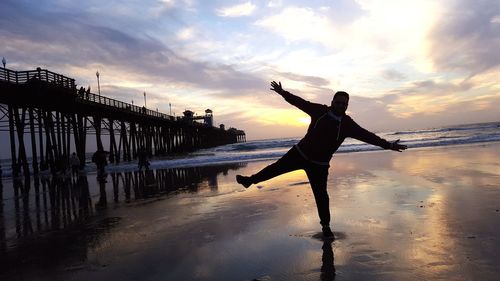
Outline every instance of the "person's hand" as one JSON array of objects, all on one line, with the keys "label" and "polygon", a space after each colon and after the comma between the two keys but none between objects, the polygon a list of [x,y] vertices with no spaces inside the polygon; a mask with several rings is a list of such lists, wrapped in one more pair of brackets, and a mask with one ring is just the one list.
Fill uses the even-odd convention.
[{"label": "person's hand", "polygon": [[282,87],[281,82],[278,83],[274,81],[271,82],[271,86],[270,90],[274,91],[281,95],[284,91]]},{"label": "person's hand", "polygon": [[399,144],[400,139],[397,140],[393,142],[391,142],[391,144],[390,149],[396,151],[401,152],[406,149],[409,148],[405,145]]}]

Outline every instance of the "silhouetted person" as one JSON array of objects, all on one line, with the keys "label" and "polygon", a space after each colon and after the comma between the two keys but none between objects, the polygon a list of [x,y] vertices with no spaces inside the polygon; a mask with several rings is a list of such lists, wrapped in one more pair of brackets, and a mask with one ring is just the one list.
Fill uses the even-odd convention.
[{"label": "silhouetted person", "polygon": [[84,87],[80,87],[80,89],[78,91],[78,97],[82,99],[83,99],[85,95],[85,91]]},{"label": "silhouetted person", "polygon": [[66,176],[66,173],[69,167],[68,159],[66,155],[65,156],[64,154],[57,158],[56,159],[56,164],[55,162],[56,170],[56,175],[62,177]]},{"label": "silhouetted person", "polygon": [[99,181],[104,180],[106,176],[105,172],[105,168],[107,164],[107,152],[105,151],[101,148],[100,148],[93,154],[92,158],[92,162],[96,163],[97,169],[97,177]]},{"label": "silhouetted person", "polygon": [[40,172],[43,173],[47,173],[49,170],[49,166],[47,162],[43,161],[41,161],[40,164]]},{"label": "silhouetted person", "polygon": [[143,146],[138,152],[138,169],[141,170],[144,166],[147,171],[149,168],[149,166],[150,164],[148,160],[148,154],[145,148]]},{"label": "silhouetted person", "polygon": [[77,153],[73,152],[69,159],[72,172],[72,173],[75,177],[79,175],[78,174],[80,166],[80,160],[76,154]]},{"label": "silhouetted person", "polygon": [[327,179],[330,159],[345,139],[349,137],[387,149],[398,151],[404,150],[408,146],[399,144],[399,140],[389,142],[359,126],[351,117],[345,114],[348,106],[349,97],[348,93],[342,91],[336,92],[330,106],[309,102],[284,90],[281,85],[273,81],[271,85],[271,89],[282,96],[286,101],[300,109],[309,115],[311,119],[306,135],[281,158],[252,176],[245,176],[237,175],[236,180],[246,188],[252,185],[295,170],[302,169],[306,171],[315,199],[324,238],[335,239],[330,227],[329,197],[327,191]]},{"label": "silhouetted person", "polygon": [[28,81],[27,83],[30,83],[34,84],[39,82],[40,81],[39,76],[38,74],[34,74]]}]

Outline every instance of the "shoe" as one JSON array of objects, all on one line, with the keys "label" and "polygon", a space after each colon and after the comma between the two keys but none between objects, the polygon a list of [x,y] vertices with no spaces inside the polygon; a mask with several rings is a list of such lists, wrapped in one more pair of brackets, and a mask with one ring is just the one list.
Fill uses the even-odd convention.
[{"label": "shoe", "polygon": [[323,236],[324,239],[334,240],[335,238],[335,237],[329,226],[326,226],[322,228]]},{"label": "shoe", "polygon": [[252,182],[250,177],[238,175],[236,177],[237,184],[238,183],[242,185],[246,188],[247,188],[252,185]]}]

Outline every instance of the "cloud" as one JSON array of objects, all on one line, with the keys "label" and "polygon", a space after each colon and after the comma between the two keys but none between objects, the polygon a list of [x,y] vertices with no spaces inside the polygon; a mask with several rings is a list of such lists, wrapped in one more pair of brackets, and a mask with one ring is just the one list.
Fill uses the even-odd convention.
[{"label": "cloud", "polygon": [[195,33],[194,29],[192,28],[183,28],[183,29],[178,31],[176,35],[176,37],[180,40],[188,40],[193,38]]},{"label": "cloud", "polygon": [[311,8],[294,7],[287,7],[280,13],[257,21],[255,24],[269,29],[274,32],[282,36],[287,40],[292,42],[297,41],[312,41],[326,44],[330,44],[332,35],[335,32],[327,17],[324,16],[317,13]]},{"label": "cloud", "polygon": [[248,16],[252,14],[256,8],[256,6],[250,2],[246,2],[235,6],[221,8],[216,11],[217,15],[223,17],[237,17]]},{"label": "cloud", "polygon": [[159,2],[163,5],[169,7],[175,5],[175,0],[160,0]]},{"label": "cloud", "polygon": [[387,103],[387,109],[394,116],[400,118],[410,118],[419,115],[432,115],[447,111],[450,106],[459,102],[475,99],[467,94],[475,86],[470,82],[439,82],[432,80],[425,80],[423,81],[415,81],[411,83],[406,87],[395,90],[389,96],[390,102]]},{"label": "cloud", "polygon": [[[348,114],[354,118],[360,125],[370,130],[377,131],[387,131],[403,129],[428,128],[451,125],[471,123],[490,122],[493,120],[499,120],[500,114],[495,109],[495,105],[500,102],[500,94],[495,95],[472,97],[468,99],[460,99],[448,94],[437,96],[430,94],[420,93],[409,96],[399,92],[395,92],[379,98],[371,98],[356,96],[351,96]],[[400,110],[395,113],[395,109]]]},{"label": "cloud", "polygon": [[430,33],[431,43],[429,55],[438,71],[458,71],[475,75],[489,69],[498,67],[500,64],[500,40],[500,28],[497,22],[500,12],[500,6],[496,0],[467,1],[463,0],[459,0],[451,4]]},{"label": "cloud", "polygon": [[243,94],[253,92],[268,82],[252,74],[240,72],[230,65],[199,61],[194,58],[182,57],[154,37],[125,33],[125,31],[93,23],[88,23],[86,14],[82,14],[77,17],[62,13],[34,14],[27,10],[19,9],[16,4],[8,5],[4,4],[2,8],[12,8],[3,11],[0,17],[1,28],[0,33],[0,41],[5,42],[3,48],[10,50],[7,57],[11,61],[23,61],[27,64],[35,63],[30,68],[40,66],[63,71],[77,65],[81,68],[89,66],[91,74],[95,73],[95,66],[103,66],[102,74],[106,77],[106,71],[113,72],[122,79],[126,78],[132,81],[141,81],[183,84],[192,87],[222,91],[226,91],[228,95],[236,93]]},{"label": "cloud", "polygon": [[[287,71],[311,75],[323,75],[332,81],[341,81],[350,88],[360,85],[359,80],[370,79],[368,73],[375,73],[380,71],[380,65],[390,65],[396,67],[404,65],[405,72],[409,74],[412,70],[419,71],[427,71],[426,67],[427,33],[438,14],[439,10],[435,9],[436,4],[431,1],[419,1],[410,3],[391,0],[390,5],[378,0],[364,0],[362,1],[334,1],[328,9],[305,7],[286,7],[276,13],[256,21],[255,25],[262,27],[286,40],[287,52],[280,57],[279,67],[282,72]],[[386,77],[392,79],[403,79],[394,73],[386,73]]]},{"label": "cloud", "polygon": [[278,7],[282,6],[283,2],[282,0],[271,0],[269,1],[267,6],[272,8],[277,7]]},{"label": "cloud", "polygon": [[392,69],[387,69],[382,72],[382,77],[387,80],[394,81],[401,81],[407,78],[406,75],[396,70]]},{"label": "cloud", "polygon": [[311,76],[302,75],[294,73],[286,72],[288,73],[279,73],[280,76],[284,78],[296,81],[303,82],[316,87],[326,86],[330,84],[330,81],[321,77]]},{"label": "cloud", "polygon": [[383,95],[374,98],[352,95],[348,112],[352,116],[362,125],[381,131],[400,129],[427,128],[445,125],[486,122],[500,119],[500,113],[496,109],[496,105],[500,100],[500,92],[498,86],[494,83],[484,83],[495,76],[495,72],[491,71],[468,79],[437,79],[418,80],[407,83],[393,90],[386,91]]},{"label": "cloud", "polygon": [[469,80],[445,81],[428,80],[418,81],[410,83],[405,87],[394,90],[380,99],[382,103],[386,104],[387,111],[395,118],[399,118],[405,120],[409,120],[415,118],[420,119],[424,117],[438,122],[440,120],[448,120],[447,124],[457,124],[460,122],[450,122],[450,116],[454,115],[461,119],[477,120],[477,122],[486,120],[480,116],[486,116],[486,112],[480,112],[480,108],[487,111],[495,111],[493,100],[498,100],[500,97],[500,92],[484,88],[484,85],[479,82],[479,78]]}]

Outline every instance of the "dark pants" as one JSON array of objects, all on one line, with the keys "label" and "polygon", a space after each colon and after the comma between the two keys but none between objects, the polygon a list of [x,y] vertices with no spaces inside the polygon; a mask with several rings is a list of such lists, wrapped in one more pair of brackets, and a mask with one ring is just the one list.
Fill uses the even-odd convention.
[{"label": "dark pants", "polygon": [[79,171],[79,166],[77,165],[73,165],[71,166],[73,175],[77,176]]},{"label": "dark pants", "polygon": [[326,226],[330,224],[329,197],[327,191],[327,182],[329,166],[314,164],[308,161],[301,156],[295,147],[293,147],[281,158],[276,162],[264,168],[256,174],[251,176],[252,182],[255,184],[295,170],[304,169],[307,175],[315,198],[321,225]]}]

